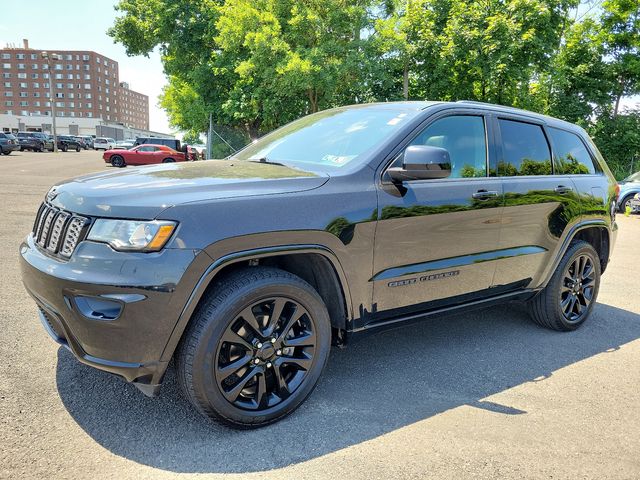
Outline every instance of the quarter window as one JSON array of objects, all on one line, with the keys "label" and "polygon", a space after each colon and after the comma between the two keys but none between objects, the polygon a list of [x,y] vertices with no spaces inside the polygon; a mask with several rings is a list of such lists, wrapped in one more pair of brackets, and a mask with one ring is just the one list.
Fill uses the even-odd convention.
[{"label": "quarter window", "polygon": [[410,145],[423,145],[444,148],[449,152],[451,163],[451,173],[450,178],[486,177],[486,165],[487,153],[485,127],[483,117],[475,116],[458,115],[450,116],[437,120],[427,127],[412,141]]},{"label": "quarter window", "polygon": [[498,175],[503,176],[549,175],[552,173],[550,149],[542,128],[538,125],[503,119],[498,120],[502,142],[502,158],[498,163]]},{"label": "quarter window", "polygon": [[596,172],[592,158],[585,146],[578,136],[570,132],[554,128],[549,128],[550,135],[554,148],[554,163],[556,174],[593,174]]}]

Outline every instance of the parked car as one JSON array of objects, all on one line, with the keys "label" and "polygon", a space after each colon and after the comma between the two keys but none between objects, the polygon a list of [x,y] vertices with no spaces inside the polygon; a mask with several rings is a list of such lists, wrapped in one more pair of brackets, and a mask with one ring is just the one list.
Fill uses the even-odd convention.
[{"label": "parked car", "polygon": [[89,148],[93,149],[94,147],[94,137],[90,136],[91,135],[88,135],[80,137],[84,139],[84,141],[87,146],[87,148]]},{"label": "parked car", "polygon": [[635,214],[640,213],[640,193],[638,193],[634,195],[629,203],[630,211],[630,213],[634,213]]},{"label": "parked car", "polygon": [[97,150],[107,150],[112,149],[116,146],[116,142],[113,138],[107,137],[96,137],[94,140],[94,149]]},{"label": "parked car", "polygon": [[206,149],[206,145],[201,144],[197,144],[195,145],[191,145],[191,148],[195,149],[198,155],[199,159],[203,160],[205,159]]},{"label": "parked car", "polygon": [[13,134],[9,133],[0,133],[0,150],[3,155],[9,155],[16,150],[20,150],[20,144],[17,138]]},{"label": "parked car", "polygon": [[114,149],[129,149],[133,147],[134,146],[134,142],[132,141],[128,141],[124,140],[122,141],[118,141],[115,146]]},{"label": "parked car", "polygon": [[42,152],[46,150],[53,151],[53,141],[49,139],[49,135],[39,132],[18,132],[17,137],[20,144],[20,151],[29,150],[36,152]]},{"label": "parked car", "polygon": [[69,150],[74,150],[79,153],[82,148],[82,145],[75,137],[67,135],[57,135],[57,145],[58,149],[65,152]]},{"label": "parked car", "polygon": [[82,149],[87,150],[89,147],[86,142],[86,141],[85,137],[81,136],[74,136],[73,138],[79,143]]},{"label": "parked car", "polygon": [[165,163],[181,162],[185,161],[185,157],[182,152],[178,152],[164,145],[150,145],[147,144],[134,147],[128,150],[116,149],[108,150],[103,153],[103,158],[106,163],[109,163],[115,167],[124,167],[128,165],[143,165]]},{"label": "parked car", "polygon": [[135,141],[135,145],[151,144],[156,145],[165,145],[177,151],[181,151],[182,147],[180,141],[176,139],[171,139],[152,137],[137,137]]},{"label": "parked car", "polygon": [[[515,300],[525,302],[534,321],[553,330],[573,331],[589,318],[616,239],[615,207],[619,189],[602,156],[584,130],[574,124],[521,110],[475,102],[403,102],[351,106],[317,112],[264,136],[226,160],[150,166],[119,173],[101,173],[58,184],[49,191],[20,250],[23,283],[37,304],[44,329],[82,362],[120,376],[150,395],[157,394],[168,364],[173,360],[182,391],[200,412],[232,427],[258,427],[277,421],[296,409],[312,392],[326,364],[332,343],[346,346],[355,334],[391,328],[435,315]],[[429,368],[428,350],[422,365],[410,366],[418,372]],[[389,337],[386,349],[403,349]]]},{"label": "parked car", "polygon": [[620,212],[625,212],[627,206],[631,206],[631,203],[635,195],[640,192],[640,172],[637,172],[627,177],[619,183],[620,187],[620,193],[619,200],[617,205]]}]

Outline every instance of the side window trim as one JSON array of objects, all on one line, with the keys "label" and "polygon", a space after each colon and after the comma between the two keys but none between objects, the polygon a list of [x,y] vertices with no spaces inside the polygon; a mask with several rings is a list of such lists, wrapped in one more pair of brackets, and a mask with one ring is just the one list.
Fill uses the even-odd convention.
[{"label": "side window trim", "polygon": [[[492,153],[495,153],[495,147],[489,122],[491,111],[462,109],[458,110],[456,109],[438,113],[428,118],[422,123],[398,145],[400,147],[396,153],[391,155],[384,165],[381,171],[380,177],[382,184],[388,184],[391,182],[385,178],[386,172],[400,157],[406,148],[426,129],[433,124],[438,121],[445,118],[455,116],[472,116],[482,118],[484,126],[485,136],[485,177],[473,177],[469,179],[478,179],[489,178],[489,169]],[[414,183],[418,182],[423,183],[449,181],[462,181],[468,179],[459,177],[453,178],[434,179],[416,180],[407,180],[406,183]]]},{"label": "side window trim", "polygon": [[[496,174],[498,178],[518,178],[518,176],[501,176],[498,167],[499,162],[504,159],[504,152],[499,120],[504,120],[528,124],[540,127],[542,131],[546,141],[550,156],[551,168],[552,169],[551,176],[556,175],[553,159],[554,153],[548,132],[547,131],[545,122],[537,121],[531,118],[523,118],[516,115],[511,115],[499,113],[495,115],[495,119],[496,157]],[[550,175],[535,175],[538,176],[548,176]]]}]

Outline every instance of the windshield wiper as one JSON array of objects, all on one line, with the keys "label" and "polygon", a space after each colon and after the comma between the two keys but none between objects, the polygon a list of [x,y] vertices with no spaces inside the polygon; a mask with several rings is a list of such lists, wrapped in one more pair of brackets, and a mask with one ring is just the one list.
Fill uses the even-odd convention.
[{"label": "windshield wiper", "polygon": [[261,163],[273,165],[284,166],[284,164],[277,162],[269,160],[267,157],[260,157],[262,158],[249,159],[248,161],[256,163]]}]

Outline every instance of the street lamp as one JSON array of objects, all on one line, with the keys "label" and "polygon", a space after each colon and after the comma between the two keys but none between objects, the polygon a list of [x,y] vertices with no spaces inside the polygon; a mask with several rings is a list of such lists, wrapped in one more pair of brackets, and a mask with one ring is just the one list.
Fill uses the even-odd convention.
[{"label": "street lamp", "polygon": [[51,69],[50,60],[58,60],[58,55],[52,52],[51,57],[48,52],[44,51],[40,53],[42,57],[46,62],[47,71],[49,78],[49,83],[50,99],[52,119],[53,148],[53,152],[57,152],[57,143],[56,122],[55,101],[54,97],[53,82],[53,78],[51,73]]}]

